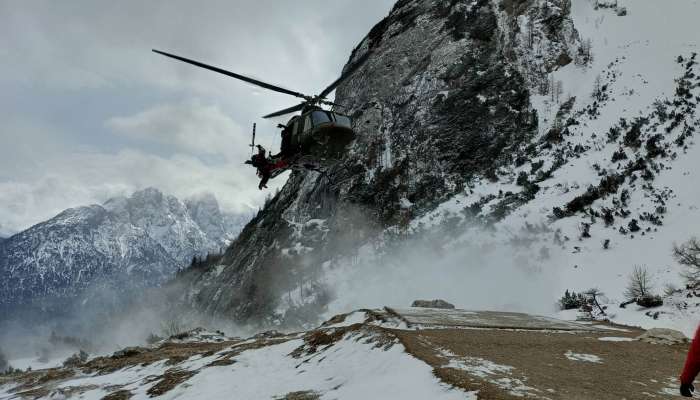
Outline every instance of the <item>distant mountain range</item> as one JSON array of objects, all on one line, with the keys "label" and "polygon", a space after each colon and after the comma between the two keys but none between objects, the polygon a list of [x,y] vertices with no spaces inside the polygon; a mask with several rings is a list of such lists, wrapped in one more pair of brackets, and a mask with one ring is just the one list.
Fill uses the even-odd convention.
[{"label": "distant mountain range", "polygon": [[59,301],[71,301],[86,296],[90,288],[97,287],[119,293],[141,288],[157,286],[174,275],[179,268],[189,263],[194,256],[220,251],[236,236],[247,218],[222,212],[215,197],[209,194],[182,201],[151,187],[134,193],[131,197],[115,197],[102,204],[67,209],[53,218],[0,241],[0,308]]}]

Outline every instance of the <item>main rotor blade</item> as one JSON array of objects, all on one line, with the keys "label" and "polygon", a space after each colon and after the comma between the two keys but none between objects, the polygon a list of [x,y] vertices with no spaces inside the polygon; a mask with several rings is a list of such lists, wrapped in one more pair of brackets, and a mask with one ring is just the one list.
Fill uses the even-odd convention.
[{"label": "main rotor blade", "polygon": [[287,114],[298,111],[303,109],[306,104],[307,103],[301,103],[299,104],[282,110],[263,116],[263,118],[270,118]]},{"label": "main rotor blade", "polygon": [[216,67],[212,66],[193,60],[153,49],[152,51],[159,54],[185,62],[199,67],[220,73],[267,89],[301,98],[307,99],[307,96],[301,93],[286,89],[235,73]]},{"label": "main rotor blade", "polygon": [[348,107],[341,104],[336,103],[325,100],[321,100],[320,103],[325,105],[337,107],[344,108],[348,108]]},{"label": "main rotor blade", "polygon": [[341,83],[353,74],[358,68],[364,64],[364,63],[369,57],[371,53],[367,52],[358,60],[351,66],[347,70],[347,71],[338,78],[319,94],[319,98],[324,98],[329,94]]}]

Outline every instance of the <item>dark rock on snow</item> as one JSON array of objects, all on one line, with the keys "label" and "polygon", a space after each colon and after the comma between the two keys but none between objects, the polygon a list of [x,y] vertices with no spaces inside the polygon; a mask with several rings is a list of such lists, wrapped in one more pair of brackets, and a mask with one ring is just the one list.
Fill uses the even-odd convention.
[{"label": "dark rock on snow", "polygon": [[448,309],[453,309],[456,307],[450,303],[440,299],[436,299],[434,300],[416,300],[412,303],[411,307],[429,308]]}]

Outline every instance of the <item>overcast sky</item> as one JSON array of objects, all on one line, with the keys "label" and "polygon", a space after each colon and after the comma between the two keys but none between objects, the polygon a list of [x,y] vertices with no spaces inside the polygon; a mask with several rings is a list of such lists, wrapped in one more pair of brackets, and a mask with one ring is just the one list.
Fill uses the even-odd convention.
[{"label": "overcast sky", "polygon": [[242,211],[257,207],[266,194],[258,191],[255,171],[243,165],[251,150],[247,147],[252,123],[257,121],[259,142],[269,147],[280,145],[274,123],[262,120],[260,116],[297,103],[297,98],[271,92],[152,53],[154,48],[206,62],[313,95],[335,79],[355,46],[373,25],[389,12],[393,0],[315,0],[109,1],[30,1],[0,2],[0,202],[0,236],[6,236],[52,216],[65,208],[99,202],[143,187],[154,186],[183,198],[206,190],[215,194],[225,210]]}]

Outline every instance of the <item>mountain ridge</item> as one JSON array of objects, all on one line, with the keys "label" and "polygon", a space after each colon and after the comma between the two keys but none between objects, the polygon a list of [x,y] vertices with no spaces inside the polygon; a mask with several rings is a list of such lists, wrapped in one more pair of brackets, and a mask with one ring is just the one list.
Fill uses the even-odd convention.
[{"label": "mountain ridge", "polygon": [[[662,12],[680,23],[670,30],[652,23],[660,5],[644,0],[621,7],[602,7],[595,1],[422,1],[400,1],[354,49],[347,66],[371,51],[363,68],[337,88],[336,101],[351,115],[358,135],[341,164],[322,173],[295,171],[276,197],[255,217],[221,259],[180,277],[188,289],[181,300],[210,314],[233,316],[236,320],[278,326],[314,323],[320,316],[374,300],[401,303],[409,300],[408,287],[429,297],[431,286],[451,291],[455,301],[502,309],[516,305],[524,310],[557,314],[552,304],[568,289],[581,291],[600,286],[608,295],[607,304],[621,304],[625,283],[635,264],[648,266],[658,286],[682,286],[680,267],[672,261],[671,246],[693,235],[680,216],[695,219],[695,193],[680,172],[696,170],[689,163],[696,151],[692,137],[697,128],[697,62],[692,49],[700,40],[688,17],[698,5],[680,1]],[[668,313],[660,315],[671,325],[687,331],[669,297]],[[536,304],[524,304],[518,299],[529,284],[538,296]],[[492,293],[510,292],[484,305],[484,287]],[[617,317],[648,323],[632,314],[616,312]],[[509,275],[524,279],[520,287],[507,283]],[[439,265],[440,273],[428,274],[423,265]],[[453,287],[439,281],[440,276],[452,276]],[[655,250],[652,257],[639,257],[651,245]],[[491,266],[488,276],[481,265]],[[650,50],[660,55],[649,59]]]},{"label": "mountain ridge", "polygon": [[[222,262],[225,267],[222,275],[198,275],[192,279],[197,286],[185,301],[197,303],[210,312],[232,315],[241,320],[258,319],[301,321],[321,311],[330,297],[323,284],[315,284],[321,265],[347,253],[389,226],[405,226],[407,222],[461,191],[468,176],[494,176],[498,166],[509,164],[537,133],[537,119],[529,99],[527,82],[517,67],[503,56],[504,46],[496,9],[491,2],[399,1],[386,19],[378,23],[353,51],[348,66],[370,51],[370,56],[358,72],[336,89],[336,99],[353,118],[358,137],[342,162],[322,175],[312,172],[294,172],[282,189],[244,230],[239,238],[227,251]],[[315,295],[284,311],[277,310],[278,294],[290,292],[289,282],[309,280]]]},{"label": "mountain ridge", "polygon": [[[236,218],[221,212],[213,195],[207,195],[200,200],[192,199],[183,202],[154,188],[136,191],[131,197],[120,196],[109,199],[102,205],[95,204],[67,209],[50,219],[35,225],[0,242],[0,265],[4,279],[0,289],[3,306],[21,305],[45,298],[71,299],[77,297],[94,284],[105,285],[119,291],[158,286],[169,279],[180,268],[190,263],[194,256],[203,257],[207,252],[218,253],[237,232]],[[216,226],[200,225],[196,219],[202,223],[213,220],[219,221]],[[224,227],[224,214],[232,224]],[[192,209],[196,216],[190,215]]]}]

